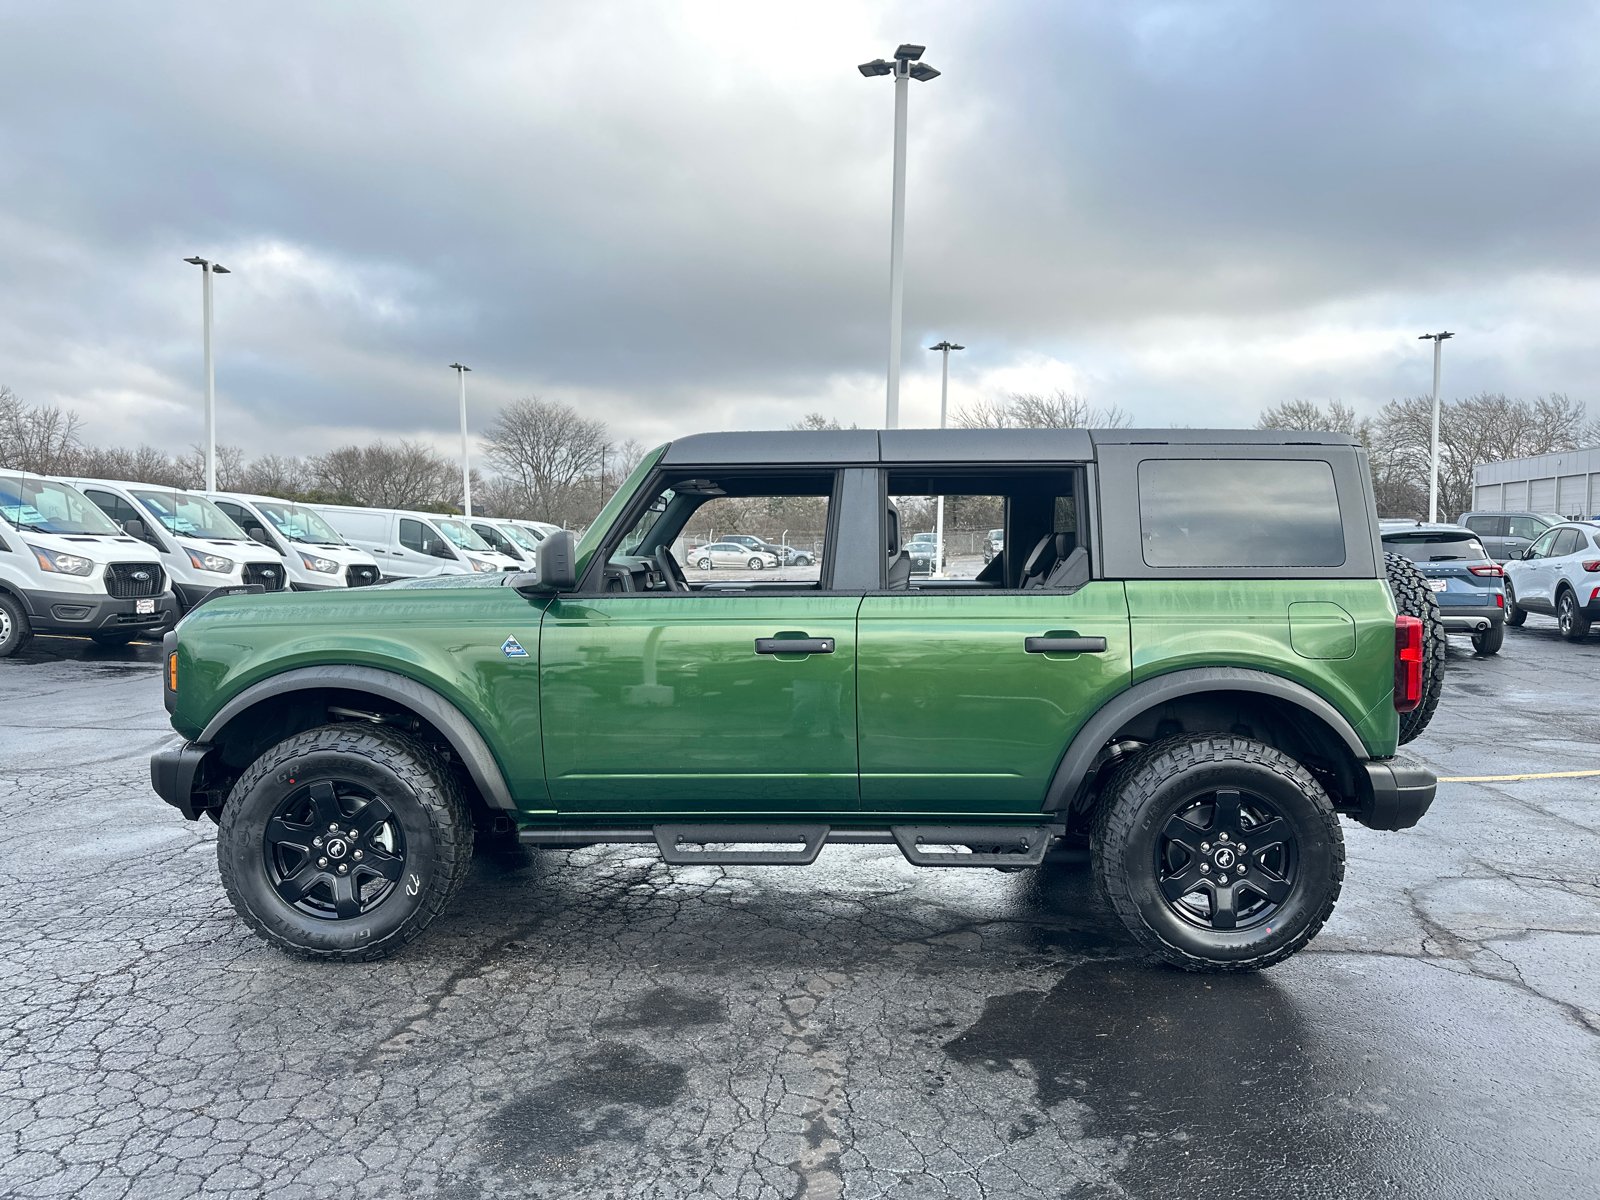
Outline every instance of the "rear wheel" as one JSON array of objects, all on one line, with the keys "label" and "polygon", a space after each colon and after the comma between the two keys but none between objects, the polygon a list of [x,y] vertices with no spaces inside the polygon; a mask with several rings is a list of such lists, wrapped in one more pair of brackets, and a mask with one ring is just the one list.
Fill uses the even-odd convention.
[{"label": "rear wheel", "polygon": [[1472,643],[1476,654],[1480,656],[1487,656],[1495,654],[1501,649],[1504,637],[1504,628],[1502,624],[1493,623],[1486,629],[1480,632],[1472,634]]},{"label": "rear wheel", "polygon": [[1557,617],[1561,635],[1567,641],[1580,641],[1589,633],[1592,621],[1590,617],[1578,603],[1575,593],[1568,589],[1564,589],[1560,592],[1557,602]]},{"label": "rear wheel", "polygon": [[390,954],[420,934],[444,908],[466,875],[475,842],[472,817],[444,759],[433,748],[387,729],[334,724],[291,737],[264,753],[233,786],[219,824],[218,853],[222,882],[235,909],[260,938],[299,957],[338,960],[373,960]]},{"label": "rear wheel", "polygon": [[1399,714],[1399,743],[1403,745],[1415,739],[1426,729],[1439,702],[1448,650],[1448,639],[1439,610],[1438,603],[1425,578],[1410,559],[1401,554],[1389,553],[1385,555],[1386,574],[1400,614],[1417,617],[1423,624],[1423,672],[1421,701],[1413,711]]},{"label": "rear wheel", "polygon": [[1514,627],[1520,627],[1526,622],[1527,612],[1517,604],[1513,586],[1511,581],[1508,577],[1504,582],[1505,604],[1505,624]]},{"label": "rear wheel", "polygon": [[749,569],[758,571],[764,568],[764,563],[761,558],[752,556],[748,561],[747,565]]},{"label": "rear wheel", "polygon": [[708,571],[712,570],[714,565],[713,560],[709,557],[702,557],[696,565],[701,571]]},{"label": "rear wheel", "polygon": [[1264,744],[1232,735],[1182,736],[1154,744],[1118,772],[1103,797],[1094,826],[1093,857],[1096,881],[1131,933],[1144,947],[1182,969],[1212,972],[1254,970],[1282,961],[1309,943],[1330,916],[1343,884],[1344,848],[1337,815],[1318,781],[1294,759]]}]

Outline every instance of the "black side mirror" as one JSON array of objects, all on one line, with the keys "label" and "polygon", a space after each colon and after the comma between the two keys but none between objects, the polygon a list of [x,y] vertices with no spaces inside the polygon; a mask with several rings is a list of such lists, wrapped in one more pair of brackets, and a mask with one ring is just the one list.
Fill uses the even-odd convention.
[{"label": "black side mirror", "polygon": [[276,551],[276,548],[263,528],[257,525],[251,525],[246,530],[247,536],[252,540]]},{"label": "black side mirror", "polygon": [[524,595],[546,594],[557,591],[570,591],[576,587],[575,566],[575,536],[570,530],[549,534],[540,544],[535,556],[535,569],[512,574],[508,584]]},{"label": "black side mirror", "polygon": [[456,555],[449,545],[443,542],[430,542],[428,552],[431,556],[443,559],[456,559]]},{"label": "black side mirror", "polygon": [[140,540],[148,540],[148,535],[145,525],[141,520],[135,518],[122,522],[122,531],[130,536]]}]

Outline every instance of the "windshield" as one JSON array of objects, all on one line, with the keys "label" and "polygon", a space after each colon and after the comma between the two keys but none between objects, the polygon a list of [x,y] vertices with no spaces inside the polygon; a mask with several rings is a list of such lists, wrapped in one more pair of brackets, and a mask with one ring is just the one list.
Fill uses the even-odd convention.
[{"label": "windshield", "polygon": [[14,527],[43,533],[117,535],[122,531],[95,505],[70,485],[32,477],[0,474],[0,511]]},{"label": "windshield", "polygon": [[461,522],[446,519],[434,518],[434,523],[445,536],[458,547],[465,550],[488,552],[492,550],[488,543],[469,527]]},{"label": "windshield", "polygon": [[1414,561],[1422,563],[1452,561],[1488,561],[1488,556],[1477,537],[1464,537],[1459,534],[1415,534],[1395,537],[1384,537],[1384,548],[1398,551]]},{"label": "windshield", "polygon": [[541,539],[535,532],[519,526],[508,524],[498,526],[510,540],[525,549],[531,551],[536,551]]},{"label": "windshield", "polygon": [[135,491],[131,494],[145,506],[171,533],[193,537],[211,539],[246,540],[246,536],[238,526],[210,501],[204,497],[177,491],[160,492],[152,491]]},{"label": "windshield", "polygon": [[255,507],[270,520],[280,534],[290,540],[307,543],[340,545],[347,544],[344,538],[314,511],[293,505],[260,501],[255,503]]}]

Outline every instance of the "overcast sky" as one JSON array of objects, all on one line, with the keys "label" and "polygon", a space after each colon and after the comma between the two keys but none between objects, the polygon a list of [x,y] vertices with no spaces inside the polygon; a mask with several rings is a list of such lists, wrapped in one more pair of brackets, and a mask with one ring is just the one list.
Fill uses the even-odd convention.
[{"label": "overcast sky", "polygon": [[234,270],[215,285],[219,440],[257,452],[311,453],[372,436],[426,436],[446,448],[456,421],[453,360],[468,362],[474,413],[527,394],[568,401],[648,444],[696,430],[779,428],[812,409],[869,427],[883,422],[893,84],[854,69],[903,41],[922,42],[942,78],[911,84],[903,425],[937,424],[937,357],[922,348],[947,336],[970,347],[952,361],[952,406],[1002,391],[1065,388],[1152,425],[1237,425],[1279,400],[1340,398],[1365,411],[1429,388],[1431,352],[1416,334],[1447,327],[1445,394],[1567,392],[1594,405],[1600,323],[1600,17],[1591,3],[1077,3],[409,3],[0,3],[0,380],[28,400],[76,408],[93,442],[186,445],[201,437],[200,278],[184,256],[208,255]]}]

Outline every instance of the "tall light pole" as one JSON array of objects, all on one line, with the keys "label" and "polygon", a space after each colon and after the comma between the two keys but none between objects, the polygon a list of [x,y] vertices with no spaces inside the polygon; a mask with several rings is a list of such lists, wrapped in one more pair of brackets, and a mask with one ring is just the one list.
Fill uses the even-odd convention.
[{"label": "tall light pole", "polygon": [[886,408],[886,428],[898,428],[903,299],[903,251],[907,104],[908,80],[928,81],[939,76],[940,72],[919,60],[925,49],[922,45],[903,44],[897,48],[893,61],[877,59],[857,67],[864,77],[893,75],[895,82],[894,154],[891,227],[890,336]]},{"label": "tall light pole", "polygon": [[209,492],[216,491],[215,457],[216,459],[214,371],[212,341],[212,277],[216,274],[232,273],[226,268],[196,255],[183,261],[202,267],[203,285],[203,349],[205,384],[205,489]]},{"label": "tall light pole", "polygon": [[449,365],[458,371],[460,424],[461,430],[461,457],[463,492],[463,515],[469,522],[472,515],[467,422],[465,375],[471,368],[459,363],[454,363]]},{"label": "tall light pole", "polygon": [[[942,370],[940,416],[939,429],[947,428],[947,408],[949,357],[951,351],[959,351],[965,348],[946,339],[928,349],[942,352]],[[936,576],[942,578],[944,558],[943,547],[944,515],[944,498],[942,494],[937,498],[936,523],[936,549],[934,571]]]},{"label": "tall light pole", "polygon": [[1452,332],[1445,331],[1437,333],[1419,336],[1418,340],[1434,340],[1433,369],[1431,448],[1429,490],[1429,523],[1437,523],[1437,511],[1439,472],[1440,408],[1440,379],[1442,342],[1455,336]]}]

